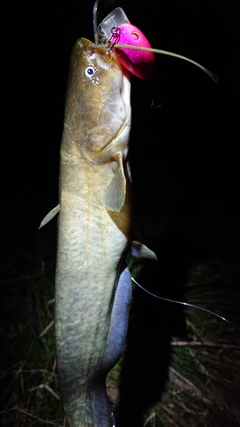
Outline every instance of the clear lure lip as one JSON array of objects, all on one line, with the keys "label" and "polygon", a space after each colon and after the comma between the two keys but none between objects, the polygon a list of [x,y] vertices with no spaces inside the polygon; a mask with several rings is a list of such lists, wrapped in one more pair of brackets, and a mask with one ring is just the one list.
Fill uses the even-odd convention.
[{"label": "clear lure lip", "polygon": [[98,26],[98,34],[100,39],[100,43],[102,43],[107,40],[110,40],[112,36],[113,32],[112,32],[114,28],[118,28],[122,25],[130,22],[122,8],[118,7],[118,8],[114,9],[110,14],[106,16]]}]

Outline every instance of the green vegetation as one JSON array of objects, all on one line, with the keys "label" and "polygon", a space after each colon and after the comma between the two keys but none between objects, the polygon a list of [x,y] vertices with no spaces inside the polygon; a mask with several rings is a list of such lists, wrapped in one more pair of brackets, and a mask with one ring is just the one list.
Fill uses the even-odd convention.
[{"label": "green vegetation", "polygon": [[[53,247],[54,237],[45,238],[39,235],[39,240],[31,255],[23,256],[28,261],[23,263],[26,270],[28,265],[29,271],[16,271],[16,263],[12,268],[12,277],[5,280],[5,317],[1,323],[1,346],[2,350],[1,376],[2,382],[1,387],[0,408],[1,425],[12,426],[33,426],[48,425],[58,426],[63,425],[63,412],[60,397],[56,367],[53,318],[54,314],[54,270],[55,258],[47,248]],[[44,249],[40,247],[44,243]]]},{"label": "green vegetation", "polygon": [[[144,405],[143,424],[147,427],[186,427],[193,426],[234,427],[240,424],[240,336],[239,328],[240,322],[240,266],[234,263],[208,262],[191,262],[185,289],[184,300],[213,311],[227,318],[231,323],[226,322],[206,312],[187,307],[181,307],[185,321],[184,334],[170,337],[169,364],[167,368],[167,377],[160,389],[158,398],[151,398],[151,404]],[[37,244],[31,255],[20,255],[25,258],[23,263],[12,259],[11,274],[1,272],[4,288],[5,312],[2,310],[0,335],[1,341],[1,371],[0,424],[7,427],[68,426],[63,413],[58,385],[54,343],[54,279],[55,257],[54,251],[45,249],[55,247],[55,236],[47,236],[48,232],[39,234]],[[121,361],[108,376],[107,387],[110,398],[118,414],[119,399],[123,395],[121,375],[129,358],[124,355]],[[164,303],[140,291],[154,306],[158,303],[160,311]],[[161,334],[155,336],[156,350],[161,340]],[[136,400],[141,399],[139,389],[135,389]],[[138,264],[132,264],[134,275],[138,270]],[[155,383],[153,388],[158,389],[158,375]],[[152,360],[144,359],[149,368]],[[134,309],[131,313],[130,325],[134,315]],[[144,372],[139,371],[138,375],[140,379]],[[134,296],[133,305],[138,303]],[[151,394],[149,388],[145,394]],[[17,267],[24,264],[24,268]]]}]

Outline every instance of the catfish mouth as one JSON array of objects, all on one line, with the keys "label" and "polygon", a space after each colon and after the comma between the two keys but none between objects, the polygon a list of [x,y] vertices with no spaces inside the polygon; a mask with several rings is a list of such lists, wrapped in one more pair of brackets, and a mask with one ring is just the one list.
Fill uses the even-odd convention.
[{"label": "catfish mouth", "polygon": [[102,50],[93,49],[92,54],[96,55],[96,60],[98,65],[103,69],[107,71],[108,70],[114,65],[116,64],[115,58],[116,58],[115,54],[112,52],[106,49]]}]

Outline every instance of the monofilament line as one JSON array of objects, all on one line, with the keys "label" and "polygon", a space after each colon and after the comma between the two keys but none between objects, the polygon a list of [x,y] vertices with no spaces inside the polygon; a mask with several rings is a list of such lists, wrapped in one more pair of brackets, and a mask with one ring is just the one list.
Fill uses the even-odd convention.
[{"label": "monofilament line", "polygon": [[162,297],[155,294],[149,291],[138,283],[133,277],[131,277],[132,281],[139,287],[150,295],[161,300],[168,302],[182,305],[190,307],[196,309],[201,310],[208,313],[213,315],[230,324],[233,325],[231,322],[224,317],[218,314],[200,306],[195,305],[190,303],[174,300]]}]

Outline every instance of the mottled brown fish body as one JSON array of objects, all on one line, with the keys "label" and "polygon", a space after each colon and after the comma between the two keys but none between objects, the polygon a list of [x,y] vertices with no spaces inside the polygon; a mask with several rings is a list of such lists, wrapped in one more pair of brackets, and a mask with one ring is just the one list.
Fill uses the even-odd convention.
[{"label": "mottled brown fish body", "polygon": [[[72,53],[66,101],[64,129],[61,148],[60,181],[60,214],[58,228],[58,246],[56,276],[56,304],[55,319],[57,358],[60,382],[65,410],[71,427],[105,427],[112,426],[111,412],[108,403],[105,387],[105,377],[120,356],[124,343],[126,328],[121,332],[113,354],[111,332],[112,313],[117,285],[129,240],[130,224],[129,169],[127,163],[128,142],[131,116],[130,103],[130,83],[113,53],[106,50],[93,50],[91,41],[80,39],[75,45]],[[128,304],[124,304],[122,309],[125,323],[128,315]],[[126,302],[130,299],[127,289]]]}]

